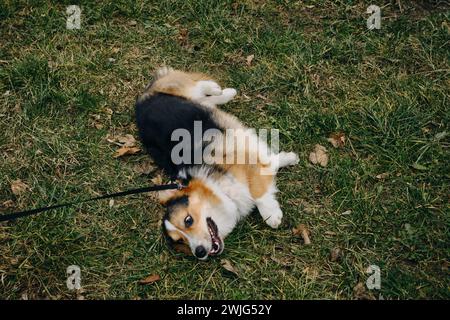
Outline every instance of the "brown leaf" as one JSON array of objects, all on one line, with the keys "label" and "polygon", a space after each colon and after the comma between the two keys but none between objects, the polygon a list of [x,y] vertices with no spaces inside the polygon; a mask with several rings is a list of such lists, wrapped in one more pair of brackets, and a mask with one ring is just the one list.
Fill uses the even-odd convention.
[{"label": "brown leaf", "polygon": [[153,178],[150,180],[156,185],[161,185],[163,183],[163,179],[161,174],[158,174]]},{"label": "brown leaf", "polygon": [[146,160],[142,162],[135,165],[134,167],[134,171],[139,174],[143,175],[147,175],[152,172],[155,168],[155,167],[152,161],[148,160]]},{"label": "brown leaf", "polygon": [[379,174],[376,176],[377,179],[382,180],[387,179],[385,178],[389,177],[389,173],[387,172]]},{"label": "brown leaf", "polygon": [[159,275],[155,274],[148,276],[145,278],[140,280],[139,283],[139,284],[144,285],[151,284],[160,280],[161,279]]},{"label": "brown leaf", "polygon": [[364,283],[360,282],[353,288],[353,293],[355,298],[359,300],[374,300],[374,297],[368,292],[367,291],[365,286]]},{"label": "brown leaf", "polygon": [[333,248],[330,252],[330,260],[333,262],[335,262],[341,258],[342,254],[342,252],[340,248]]},{"label": "brown leaf", "polygon": [[29,186],[23,182],[19,179],[11,182],[11,189],[14,195],[18,196],[19,195],[23,193],[29,189]]},{"label": "brown leaf", "polygon": [[305,246],[311,244],[310,237],[309,239],[310,233],[310,232],[304,224],[299,224],[296,228],[292,229],[293,235],[296,236],[300,236],[303,238]]},{"label": "brown leaf", "polygon": [[232,273],[237,276],[238,276],[238,272],[237,270],[231,263],[228,259],[221,259],[221,264],[224,269]]},{"label": "brown leaf", "polygon": [[326,167],[328,163],[329,160],[326,148],[318,144],[316,144],[313,152],[310,153],[309,158],[310,162],[313,164],[318,164],[322,166],[322,167]]},{"label": "brown leaf", "polygon": [[345,134],[341,132],[336,132],[338,133],[332,133],[328,139],[326,140],[328,141],[332,144],[334,148],[339,148],[344,146],[346,141],[346,139]]},{"label": "brown leaf", "polygon": [[246,58],[246,62],[247,66],[251,66],[252,64],[252,62],[255,56],[252,54],[253,55],[248,55]]},{"label": "brown leaf", "polygon": [[11,200],[8,200],[4,201],[1,205],[2,208],[9,208],[14,207],[14,202]]},{"label": "brown leaf", "polygon": [[125,134],[127,135],[117,137],[117,141],[124,147],[133,147],[136,145],[136,141],[132,134]]},{"label": "brown leaf", "polygon": [[115,158],[122,157],[122,156],[135,154],[141,151],[141,149],[137,147],[122,147],[117,150],[116,151],[113,157]]}]

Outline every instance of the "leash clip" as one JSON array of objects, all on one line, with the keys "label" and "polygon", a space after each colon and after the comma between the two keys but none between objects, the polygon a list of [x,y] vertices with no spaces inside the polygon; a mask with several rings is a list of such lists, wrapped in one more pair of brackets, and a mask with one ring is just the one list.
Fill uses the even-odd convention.
[{"label": "leash clip", "polygon": [[181,190],[187,186],[185,185],[181,182],[177,181],[176,183],[177,187],[177,190]]}]

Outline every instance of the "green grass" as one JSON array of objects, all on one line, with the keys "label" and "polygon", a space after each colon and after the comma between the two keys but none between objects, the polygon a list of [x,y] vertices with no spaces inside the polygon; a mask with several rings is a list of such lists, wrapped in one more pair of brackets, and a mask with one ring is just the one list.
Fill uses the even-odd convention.
[{"label": "green grass", "polygon": [[[280,128],[282,149],[299,153],[300,165],[282,171],[279,176],[279,197],[285,216],[281,229],[271,231],[256,214],[243,221],[229,237],[222,258],[230,260],[240,273],[235,277],[221,267],[220,258],[201,262],[167,250],[160,231],[162,208],[146,195],[118,198],[111,209],[106,200],[0,224],[0,298],[19,299],[25,294],[31,299],[77,298],[75,293],[66,288],[66,267],[75,264],[81,266],[83,295],[87,299],[109,298],[154,299],[179,298],[272,299],[357,299],[353,288],[369,276],[364,272],[371,263],[381,267],[381,289],[368,292],[372,297],[390,299],[432,298],[449,299],[449,191],[450,187],[449,144],[449,5],[439,1],[377,1],[382,8],[382,30],[368,31],[366,9],[373,1],[220,1],[115,1],[102,5],[82,1],[40,2],[42,1],[1,1],[0,7],[0,213],[23,209],[145,185],[156,173],[141,175],[135,168],[148,160],[145,154],[113,159],[115,146],[106,141],[107,135],[137,134],[133,119],[134,99],[151,79],[152,70],[164,64],[180,69],[204,71],[219,79],[224,86],[235,87],[240,92],[235,101],[222,107],[254,128]],[[82,30],[65,30],[65,5],[78,3],[82,9]],[[310,165],[307,157],[317,142],[329,148],[331,163],[325,168]],[[312,245],[306,246],[290,230],[301,222],[311,230]],[[342,149],[333,149],[326,139],[333,132],[345,132],[349,142]],[[10,183],[18,178],[30,186],[30,191],[17,197],[11,192]],[[146,287],[138,284],[139,280],[150,274],[159,274],[162,280]],[[340,247],[343,256],[335,263],[329,259],[331,249]],[[247,67],[245,57],[254,53],[253,65]],[[179,37],[187,28],[188,38]],[[384,180],[375,177],[388,172]],[[108,118],[107,107],[114,113]]]}]

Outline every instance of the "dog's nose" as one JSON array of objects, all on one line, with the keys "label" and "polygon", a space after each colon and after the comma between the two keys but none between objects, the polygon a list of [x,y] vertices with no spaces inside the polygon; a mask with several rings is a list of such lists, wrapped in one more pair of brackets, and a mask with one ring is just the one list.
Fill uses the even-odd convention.
[{"label": "dog's nose", "polygon": [[195,250],[195,256],[198,258],[204,258],[207,254],[207,253],[206,249],[202,246],[198,246]]}]

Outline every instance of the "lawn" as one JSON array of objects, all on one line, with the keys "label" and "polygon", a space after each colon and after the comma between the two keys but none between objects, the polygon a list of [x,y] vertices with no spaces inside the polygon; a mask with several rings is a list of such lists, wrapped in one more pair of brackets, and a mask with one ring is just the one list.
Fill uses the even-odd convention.
[{"label": "lawn", "polygon": [[[237,98],[222,108],[238,117],[250,127],[279,129],[282,150],[298,152],[301,164],[281,170],[278,180],[279,198],[285,217],[280,229],[270,230],[256,212],[240,224],[226,240],[224,255],[202,262],[167,249],[159,226],[163,211],[151,195],[138,195],[89,203],[0,224],[0,299],[282,299],[450,299],[449,203],[450,175],[449,150],[449,75],[450,5],[443,1],[257,1],[107,1],[0,1],[0,214],[149,185],[159,174],[144,152],[114,158],[118,146],[108,141],[127,134],[138,136],[134,120],[134,100],[152,78],[153,71],[162,64],[185,70],[203,71],[216,77],[223,86],[237,88]],[[66,30],[66,5],[77,4],[81,7],[81,30]],[[81,291],[66,288],[66,268],[72,264],[81,267]],[[368,30],[366,8],[373,3],[381,6],[381,30]],[[324,167],[311,164],[308,158],[317,143],[327,148],[330,162]],[[365,285],[369,265],[380,267],[381,288],[369,290]],[[304,223],[311,232],[311,244],[307,245],[291,229]],[[345,145],[335,149],[326,139],[336,133],[345,135]],[[161,280],[143,286],[138,281],[150,275],[159,275]],[[227,259],[238,274],[225,270],[220,259]],[[10,187],[23,182],[19,190]]]}]

